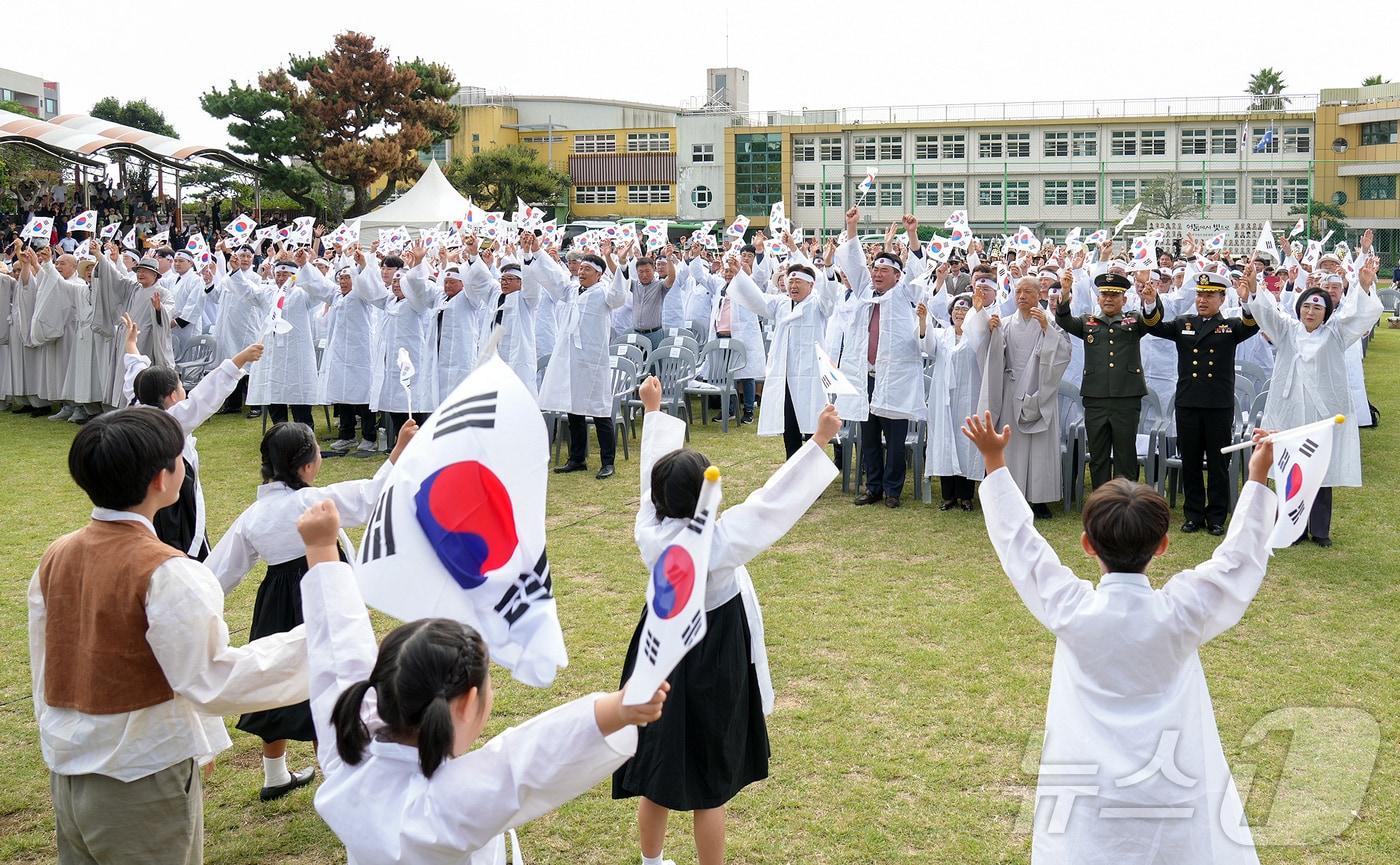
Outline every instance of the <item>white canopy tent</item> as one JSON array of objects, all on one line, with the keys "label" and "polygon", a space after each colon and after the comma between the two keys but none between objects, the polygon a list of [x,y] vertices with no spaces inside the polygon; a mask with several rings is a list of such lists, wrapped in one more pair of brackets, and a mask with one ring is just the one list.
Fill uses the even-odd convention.
[{"label": "white canopy tent", "polygon": [[397,199],[359,218],[361,229],[404,226],[411,228],[427,228],[463,218],[468,208],[468,201],[448,181],[434,159],[423,173],[414,186]]}]

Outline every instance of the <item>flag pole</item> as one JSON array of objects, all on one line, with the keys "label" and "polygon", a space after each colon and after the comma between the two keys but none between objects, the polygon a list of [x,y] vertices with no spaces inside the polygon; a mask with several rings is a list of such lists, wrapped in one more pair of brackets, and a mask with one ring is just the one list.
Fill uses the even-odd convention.
[{"label": "flag pole", "polygon": [[[1338,414],[1331,418],[1286,430],[1277,431],[1262,438],[1258,444],[1271,443],[1278,438],[1321,429],[1334,424],[1341,424],[1345,422],[1345,415]],[[1226,454],[1243,450],[1256,444],[1253,440],[1228,445],[1220,450],[1222,454]]]}]

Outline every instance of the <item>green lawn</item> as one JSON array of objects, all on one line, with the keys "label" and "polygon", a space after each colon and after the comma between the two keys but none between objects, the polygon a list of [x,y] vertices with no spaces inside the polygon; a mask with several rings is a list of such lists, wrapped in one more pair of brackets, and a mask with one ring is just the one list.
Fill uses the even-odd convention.
[{"label": "green lawn", "polygon": [[[763,599],[778,702],[771,724],[772,776],[732,802],[728,843],[732,861],[774,863],[1025,863],[1031,838],[1017,817],[1034,775],[1054,643],[1023,608],[995,561],[979,513],[939,512],[907,497],[903,510],[854,509],[835,483],[792,534],[750,568]],[[1202,651],[1227,756],[1248,795],[1247,810],[1260,838],[1287,839],[1341,809],[1345,830],[1307,846],[1263,846],[1265,863],[1392,863],[1400,846],[1400,652],[1400,591],[1389,538],[1400,482],[1392,457],[1400,448],[1400,386],[1389,372],[1400,360],[1400,333],[1382,328],[1367,363],[1372,400],[1385,412],[1384,426],[1363,433],[1367,487],[1338,492],[1332,550],[1307,545],[1280,553],[1244,622]],[[51,539],[82,524],[89,506],[67,477],[64,457],[74,426],[0,415],[7,481],[0,490],[3,592],[0,602],[0,739],[7,781],[0,789],[0,862],[49,862],[54,857],[48,783],[32,722],[24,592],[40,554]],[[571,662],[549,691],[534,691],[499,675],[493,731],[580,694],[613,687],[645,588],[631,529],[637,497],[634,457],[607,483],[579,473],[552,480],[549,501],[550,558]],[[206,857],[212,863],[341,862],[344,853],[314,812],[309,790],[267,806],[255,801],[261,777],[257,741],[236,732],[206,791]],[[603,787],[521,830],[528,862],[619,865],[638,861],[632,805],[610,801]],[[214,538],[254,496],[259,423],[221,416],[199,432]],[[781,460],[781,440],[696,425],[692,444],[722,467],[731,503],[761,483]],[[1289,707],[1343,707],[1380,725],[1380,760],[1345,736],[1327,735],[1329,721],[1244,738],[1262,717]],[[1152,571],[1156,581],[1209,555],[1214,538],[1174,535],[1170,553]],[[1060,515],[1044,527],[1052,541],[1083,576],[1093,568],[1077,551],[1078,522]],[[238,641],[245,635],[260,569],[227,602],[227,617]],[[1321,804],[1347,775],[1370,780],[1359,806]],[[696,861],[687,820],[677,819],[666,852],[683,865]],[[372,462],[328,459],[322,482],[369,475]],[[296,767],[311,761],[308,746],[291,751]]]}]

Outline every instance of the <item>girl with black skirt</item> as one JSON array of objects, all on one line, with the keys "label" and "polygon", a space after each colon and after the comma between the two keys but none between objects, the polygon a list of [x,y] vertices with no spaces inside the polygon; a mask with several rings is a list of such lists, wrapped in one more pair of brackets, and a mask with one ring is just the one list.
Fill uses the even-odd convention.
[{"label": "girl with black skirt", "polygon": [[[763,486],[742,503],[723,511],[715,525],[705,591],[707,634],[682,660],[668,679],[671,688],[667,709],[659,720],[640,728],[635,756],[613,774],[613,798],[639,797],[638,820],[643,865],[660,865],[669,810],[692,811],[699,865],[722,863],[724,856],[724,805],[745,786],[768,777],[769,746],[765,718],[773,706],[761,613],[745,564],[782,538],[839,473],[823,449],[841,426],[835,408],[829,405],[819,417],[816,433]],[[639,388],[645,413],[641,460],[641,496],[634,534],[648,572],[693,518],[708,458],[684,448],[685,422],[660,412],[660,384],[651,377]],[[625,686],[635,664],[646,615],[645,608],[628,650],[621,679]]]},{"label": "girl with black skirt", "polygon": [[[303,543],[296,529],[297,518],[317,501],[330,500],[336,504],[343,526],[363,526],[369,519],[392,465],[417,431],[417,424],[407,423],[388,461],[368,480],[347,481],[320,488],[313,486],[323,460],[312,428],[296,422],[275,423],[264,435],[261,446],[263,485],[258,488],[256,502],[238,517],[205,562],[219,581],[227,597],[261,558],[268,563],[267,573],[256,594],[249,640],[290,630],[303,623],[300,581],[308,569]],[[313,780],[314,766],[295,773],[286,769],[286,740],[314,741],[315,735],[308,702],[242,715],[235,727],[263,739],[264,784],[259,797],[264,801],[276,799]],[[354,548],[342,531],[341,556],[348,562]]]}]

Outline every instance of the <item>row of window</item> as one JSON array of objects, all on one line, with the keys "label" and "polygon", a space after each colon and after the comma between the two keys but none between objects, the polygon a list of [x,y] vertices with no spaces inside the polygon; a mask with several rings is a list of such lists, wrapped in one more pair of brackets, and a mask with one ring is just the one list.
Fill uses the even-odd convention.
[{"label": "row of window", "polygon": [[1393,200],[1397,198],[1397,175],[1372,175],[1358,177],[1358,200]]},{"label": "row of window", "polygon": [[[1193,128],[1180,130],[1180,155],[1235,155],[1246,145],[1263,153],[1307,154],[1312,151],[1312,135],[1310,127],[1276,128],[1270,136],[1268,127],[1254,128],[1248,143],[1237,128]],[[1041,157],[1046,158],[1094,158],[1099,156],[1100,134],[1096,129],[1041,132]],[[1167,155],[1167,132],[1163,129],[1143,130],[1110,130],[1109,156],[1123,157]],[[977,134],[977,157],[983,159],[1032,158],[1032,132],[993,132]],[[913,136],[912,156],[915,161],[966,158],[968,141],[965,133],[920,133]],[[857,162],[905,160],[906,135],[902,134],[851,136],[851,160]],[[792,159],[796,162],[841,162],[844,157],[844,141],[842,137],[813,136],[792,138]]]},{"label": "row of window", "polygon": [[[671,202],[671,186],[662,184],[656,185],[632,185],[627,188],[627,204],[666,204]],[[574,186],[574,201],[576,205],[595,204],[616,204],[618,200],[617,189],[615,185]]]},{"label": "row of window", "polygon": [[[1250,178],[1250,202],[1255,205],[1304,204],[1308,201],[1308,180],[1304,178]],[[1100,192],[1098,179],[1043,181],[1043,206],[1098,206]],[[977,204],[983,206],[1031,206],[1031,181],[977,180]],[[914,206],[937,207],[966,207],[966,183],[962,181],[917,181],[913,184]],[[1195,199],[1196,205],[1233,205],[1238,203],[1237,179],[1231,178],[1211,178],[1208,186],[1199,178],[1180,180],[1183,196]],[[817,207],[819,194],[821,207],[844,207],[843,185],[838,183],[799,183],[794,185],[794,203],[796,207]],[[1111,179],[1109,185],[1109,203],[1118,206],[1131,204],[1147,191],[1148,181],[1136,179]],[[881,207],[904,207],[905,184],[901,181],[881,181],[865,199]],[[1395,176],[1363,179],[1389,180],[1389,198],[1395,198]],[[1363,184],[1362,199],[1367,198],[1367,187]],[[1384,184],[1377,184],[1376,190],[1385,192]]]},{"label": "row of window", "polygon": [[1380,145],[1397,143],[1397,128],[1400,124],[1395,120],[1361,123],[1360,140],[1360,145]]},{"label": "row of window", "polygon": [[[627,134],[626,145],[627,152],[668,152],[671,148],[671,137],[669,132],[641,132]],[[617,144],[616,135],[611,133],[579,134],[574,136],[573,153],[617,153]]]}]

